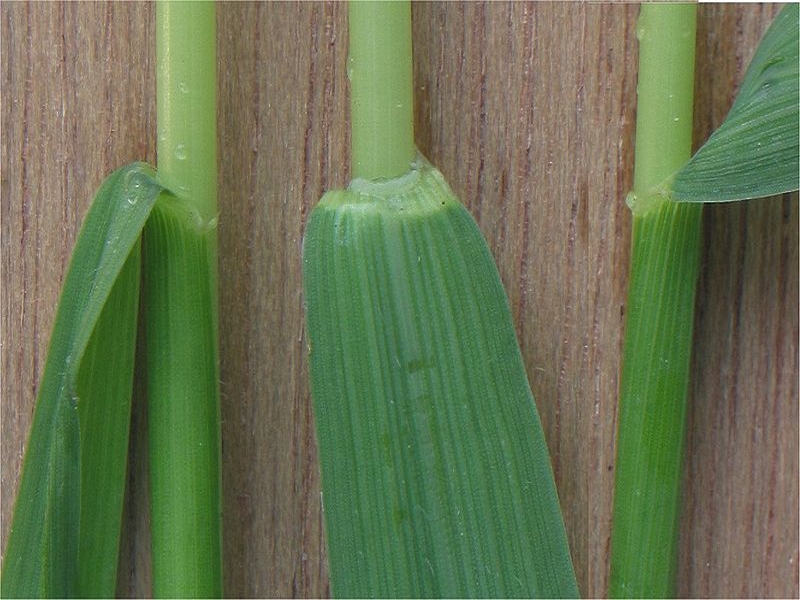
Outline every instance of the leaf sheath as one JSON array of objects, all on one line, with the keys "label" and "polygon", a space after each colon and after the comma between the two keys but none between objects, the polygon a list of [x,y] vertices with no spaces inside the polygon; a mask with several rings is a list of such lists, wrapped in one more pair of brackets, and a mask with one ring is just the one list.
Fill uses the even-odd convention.
[{"label": "leaf sheath", "polygon": [[522,363],[505,295],[490,253],[471,215],[459,204],[438,171],[425,164],[401,178],[382,183],[354,182],[349,190],[329,192],[315,208],[307,229],[304,250],[304,279],[311,350],[310,368],[323,478],[323,496],[333,592],[339,597],[577,596],[577,590],[544,437]]},{"label": "leaf sheath", "polygon": [[213,260],[213,229],[203,228],[199,217],[183,199],[159,203],[145,229],[143,239],[143,297],[145,321],[151,511],[154,595],[158,597],[218,597],[222,595],[219,402],[217,376],[218,371]]}]

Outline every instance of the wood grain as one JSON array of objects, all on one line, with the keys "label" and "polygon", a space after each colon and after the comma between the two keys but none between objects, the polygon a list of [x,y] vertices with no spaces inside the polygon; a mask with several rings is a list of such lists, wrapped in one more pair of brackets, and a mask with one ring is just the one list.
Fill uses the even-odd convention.
[{"label": "wood grain", "polygon": [[[414,24],[417,141],[476,217],[499,265],[551,451],[581,593],[592,598],[606,591],[617,396],[627,280],[630,218],[622,200],[631,183],[636,75],[635,6],[564,3],[415,3]],[[219,5],[220,322],[226,594],[240,597],[325,596],[329,593],[313,422],[307,381],[300,252],[306,216],[324,190],[345,185],[349,175],[346,10],[342,3],[228,3]],[[71,248],[94,189],[111,169],[133,160],[155,161],[154,28],[151,3],[1,3],[2,51],[1,299],[2,541],[5,545],[21,461],[60,286]],[[680,591],[681,596],[798,597],[798,199],[793,196],[705,209],[703,265],[698,290],[681,544]],[[771,5],[721,5],[700,7],[695,124],[697,144],[723,120],[756,44],[778,8]],[[149,596],[145,415],[137,397],[119,590],[122,596]]]},{"label": "wood grain", "polygon": [[[704,217],[704,261],[701,268],[695,322],[695,342],[685,478],[682,545],[686,550],[680,565],[681,592],[685,595],[743,597],[798,597],[798,263],[798,205],[796,193],[779,198],[707,207]],[[698,55],[697,92],[695,128],[700,142],[722,122],[735,93],[735,87],[767,23],[777,11],[775,6],[750,6],[745,10],[727,10],[719,5],[704,7],[704,18],[698,22]]]}]

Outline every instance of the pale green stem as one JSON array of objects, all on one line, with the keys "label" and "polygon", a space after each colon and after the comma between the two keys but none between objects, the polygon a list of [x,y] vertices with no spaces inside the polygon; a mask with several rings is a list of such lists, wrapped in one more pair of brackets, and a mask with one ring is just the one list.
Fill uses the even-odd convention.
[{"label": "pale green stem", "polygon": [[691,4],[655,4],[642,6],[637,28],[639,43],[639,79],[637,89],[637,124],[635,145],[634,194],[643,195],[685,164],[691,156],[696,22],[696,7]]},{"label": "pale green stem", "polygon": [[157,106],[158,128],[157,152],[158,178],[163,185],[180,196],[189,200],[205,222],[215,218],[217,213],[216,51],[216,7],[214,2],[161,0],[156,4],[157,34],[156,38],[158,62],[157,73]]},{"label": "pale green stem", "polygon": [[397,177],[408,172],[416,153],[414,142],[413,119],[413,81],[410,1],[397,2],[358,0],[349,3],[349,48],[348,71],[350,82],[351,106],[352,178],[377,179]]}]

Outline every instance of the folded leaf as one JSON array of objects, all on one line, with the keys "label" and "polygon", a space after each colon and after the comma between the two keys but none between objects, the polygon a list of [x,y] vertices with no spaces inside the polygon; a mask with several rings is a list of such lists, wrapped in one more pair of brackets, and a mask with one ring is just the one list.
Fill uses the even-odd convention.
[{"label": "folded leaf", "polygon": [[80,475],[81,495],[79,549],[79,596],[106,598],[115,593],[122,511],[124,501],[136,342],[140,279],[140,245],[137,241],[116,281],[103,308],[81,362],[76,385],[80,431]]},{"label": "folded leaf", "polygon": [[[118,542],[122,506],[120,488],[124,488],[127,442],[117,440],[112,449],[92,441],[127,434],[131,395],[130,383],[137,314],[139,267],[138,242],[142,228],[162,188],[153,178],[153,170],[138,162],[115,171],[104,182],[96,196],[78,237],[62,290],[28,442],[3,567],[1,590],[3,597],[65,597],[92,594],[112,596],[115,587],[80,589],[79,580],[86,580],[86,572],[108,582],[109,570],[116,571],[117,556],[91,549],[101,535],[116,533]],[[86,357],[108,356],[102,375],[82,367]],[[97,510],[96,502],[104,502],[113,496],[118,504]],[[120,394],[109,406],[106,391],[117,388]],[[81,441],[81,430],[91,429],[92,440]],[[87,543],[79,542],[79,536],[93,531]],[[87,480],[83,472],[104,477]]]},{"label": "folded leaf", "polygon": [[304,284],[310,345],[310,370],[323,482],[323,499],[333,593],[340,597],[443,597],[578,596],[546,445],[516,339],[505,294],[489,250],[474,220],[456,199],[439,172],[423,163],[405,176],[381,183],[354,181],[348,190],[328,192],[313,211],[304,240]]}]

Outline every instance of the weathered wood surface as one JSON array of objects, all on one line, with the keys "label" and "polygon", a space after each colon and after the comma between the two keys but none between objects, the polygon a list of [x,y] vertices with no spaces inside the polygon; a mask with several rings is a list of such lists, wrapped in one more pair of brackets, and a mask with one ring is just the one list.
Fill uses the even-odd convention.
[{"label": "weathered wood surface", "polygon": [[[417,141],[476,217],[495,256],[508,293],[525,361],[549,441],[582,595],[604,596],[607,580],[615,421],[628,263],[630,217],[622,200],[631,183],[636,75],[635,5],[426,3],[414,6]],[[323,3],[233,3],[219,5],[220,284],[226,586],[230,596],[324,596],[328,594],[317,463],[307,378],[300,254],[304,220],[323,190],[348,182],[346,5]],[[679,587],[682,596],[798,596],[798,200],[794,196],[705,209],[703,262],[698,291]],[[23,450],[67,258],[93,192],[111,169],[133,160],[155,161],[154,17],[151,3],[2,3],[2,288],[2,546],[6,540]],[[751,55],[777,6],[724,5],[699,8],[696,135],[698,143],[724,118]],[[119,594],[145,596],[150,592],[142,420],[136,420]]]}]

